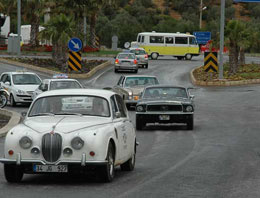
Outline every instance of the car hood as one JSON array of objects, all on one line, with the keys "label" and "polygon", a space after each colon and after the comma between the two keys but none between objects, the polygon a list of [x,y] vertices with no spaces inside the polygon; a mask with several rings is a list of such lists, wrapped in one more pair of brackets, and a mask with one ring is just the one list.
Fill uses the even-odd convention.
[{"label": "car hood", "polygon": [[39,133],[44,133],[53,131],[63,133],[68,133],[80,130],[85,128],[96,127],[102,126],[102,125],[111,123],[111,119],[110,118],[91,116],[62,116],[58,115],[60,116],[52,116],[44,117],[46,116],[32,117],[28,118],[24,121],[24,125],[35,131]]},{"label": "car hood", "polygon": [[139,87],[125,88],[127,92],[128,90],[128,93],[131,92],[134,94],[132,95],[141,95],[142,91],[143,93],[144,87],[142,86],[137,86]]},{"label": "car hood", "polygon": [[186,98],[170,98],[172,99],[166,98],[152,98],[150,99],[143,99],[138,102],[138,104],[170,104],[168,103],[174,104],[172,103],[177,104],[182,104],[184,103],[187,104],[192,102],[188,99]]},{"label": "car hood", "polygon": [[40,86],[38,85],[15,85],[14,87],[17,89],[25,91],[34,91]]}]

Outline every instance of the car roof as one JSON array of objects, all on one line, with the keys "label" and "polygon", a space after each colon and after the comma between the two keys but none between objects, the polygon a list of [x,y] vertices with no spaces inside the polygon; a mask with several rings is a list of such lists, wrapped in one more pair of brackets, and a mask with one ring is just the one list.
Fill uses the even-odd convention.
[{"label": "car roof", "polygon": [[136,47],[131,47],[133,48],[129,48],[129,50],[136,50],[136,49],[140,50],[144,50],[145,52],[144,48]]},{"label": "car roof", "polygon": [[5,72],[2,74],[30,74],[37,75],[37,74],[33,72],[23,71],[17,71],[13,72]]},{"label": "car roof", "polygon": [[161,84],[157,84],[159,85],[150,85],[145,88],[182,88],[186,89],[186,87],[181,86],[167,85]]},{"label": "car roof", "polygon": [[136,55],[134,53],[127,51],[125,52],[121,52],[116,55],[125,54],[131,54]]},{"label": "car roof", "polygon": [[44,92],[39,95],[38,98],[49,96],[64,95],[72,96],[75,95],[88,95],[102,97],[109,99],[111,96],[115,94],[115,92],[109,90],[99,89],[59,89],[57,90],[53,90]]},{"label": "car roof", "polygon": [[69,79],[63,78],[65,79],[59,78],[57,79],[44,79],[44,81],[77,81],[78,83],[78,80],[74,79]]},{"label": "car roof", "polygon": [[156,76],[148,75],[121,75],[127,78],[130,77],[153,77],[158,78]]}]

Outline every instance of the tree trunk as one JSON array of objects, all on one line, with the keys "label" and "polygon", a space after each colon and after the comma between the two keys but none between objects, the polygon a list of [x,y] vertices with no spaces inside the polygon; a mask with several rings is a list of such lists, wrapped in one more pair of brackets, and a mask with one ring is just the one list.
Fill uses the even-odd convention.
[{"label": "tree trunk", "polygon": [[34,47],[38,46],[39,44],[38,38],[37,38],[39,31],[39,24],[38,20],[35,20],[31,25],[30,40],[30,44]]},{"label": "tree trunk", "polygon": [[245,52],[243,47],[241,47],[240,50],[239,62],[239,66],[241,66],[245,64]]},{"label": "tree trunk", "polygon": [[90,26],[90,43],[91,47],[96,48],[95,38],[96,38],[95,30],[96,24],[96,15],[97,17],[96,13],[94,13],[91,15]]}]

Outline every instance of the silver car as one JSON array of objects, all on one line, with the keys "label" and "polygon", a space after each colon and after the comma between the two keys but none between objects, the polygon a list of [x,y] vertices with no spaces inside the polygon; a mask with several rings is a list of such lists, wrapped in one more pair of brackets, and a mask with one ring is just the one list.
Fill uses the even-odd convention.
[{"label": "silver car", "polygon": [[138,71],[138,63],[137,58],[134,53],[127,52],[124,52],[120,53],[115,57],[114,70],[116,74],[119,70],[127,70],[134,71],[136,74]]},{"label": "silver car", "polygon": [[145,127],[147,123],[165,123],[169,124],[178,123],[183,123],[187,125],[187,130],[193,130],[194,120],[193,116],[194,112],[194,107],[193,100],[194,96],[190,95],[187,89],[183,87],[158,85],[156,86],[150,86],[146,87],[142,94],[141,98],[138,102],[136,106],[136,129],[141,130]]},{"label": "silver car", "polygon": [[143,48],[130,48],[129,50],[137,56],[138,64],[140,66],[147,69],[148,67],[148,55]]},{"label": "silver car", "polygon": [[135,106],[141,95],[141,94],[146,86],[159,84],[159,82],[156,76],[144,75],[132,75],[126,76],[122,75],[118,81],[117,85],[113,87],[113,91],[117,92],[118,94],[122,96],[125,102],[128,109],[129,109],[133,106]]}]

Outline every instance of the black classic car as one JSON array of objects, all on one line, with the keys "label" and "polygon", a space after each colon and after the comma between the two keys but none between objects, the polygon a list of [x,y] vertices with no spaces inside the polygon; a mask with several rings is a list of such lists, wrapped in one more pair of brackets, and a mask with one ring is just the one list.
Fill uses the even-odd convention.
[{"label": "black classic car", "polygon": [[194,96],[189,94],[188,89],[183,87],[158,85],[150,86],[145,88],[141,96],[141,98],[138,102],[136,106],[136,129],[141,130],[145,127],[147,123],[182,123],[187,124],[187,130],[193,130],[194,120],[193,116],[194,112],[194,107],[193,100]]}]

